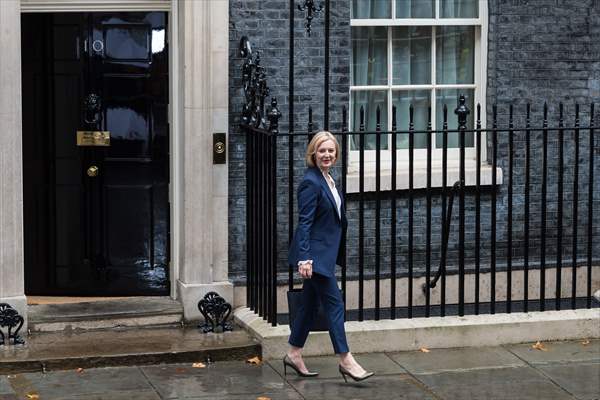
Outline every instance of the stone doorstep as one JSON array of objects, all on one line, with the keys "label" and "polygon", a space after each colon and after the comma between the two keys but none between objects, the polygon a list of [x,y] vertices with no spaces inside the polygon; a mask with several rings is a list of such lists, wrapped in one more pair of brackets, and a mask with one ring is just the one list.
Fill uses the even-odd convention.
[{"label": "stone doorstep", "polygon": [[[345,324],[348,341],[352,352],[359,353],[408,351],[423,348],[442,348],[495,346],[528,342],[585,338],[600,338],[600,308],[588,309],[521,313],[486,315],[455,316],[358,322],[350,321]],[[290,332],[289,325],[280,325],[273,327],[247,307],[240,307],[235,310],[234,315],[235,322],[244,328],[261,343],[264,359],[282,359],[288,346],[287,342]],[[303,353],[308,356],[326,355],[333,353],[328,332],[315,332],[310,335]]]},{"label": "stone doorstep", "polygon": [[157,364],[164,363],[192,363],[196,362],[244,360],[261,354],[261,345],[238,326],[231,332],[212,334],[203,334],[196,328],[166,328],[150,328],[84,331],[76,333],[68,332],[39,333],[30,335],[24,346],[0,346],[0,375],[28,372],[40,372],[54,370]]},{"label": "stone doorstep", "polygon": [[116,318],[112,317],[92,319],[62,320],[30,323],[28,330],[33,333],[40,332],[50,332],[80,330],[99,330],[117,328],[153,327],[170,326],[175,327],[182,324],[182,314],[174,314],[172,315],[132,316],[121,318]]},{"label": "stone doorstep", "polygon": [[28,305],[28,328],[30,332],[50,332],[80,329],[84,330],[105,329],[120,327],[160,326],[174,326],[182,323],[183,317],[183,308],[180,302],[167,297],[133,297],[110,300],[56,304]]}]

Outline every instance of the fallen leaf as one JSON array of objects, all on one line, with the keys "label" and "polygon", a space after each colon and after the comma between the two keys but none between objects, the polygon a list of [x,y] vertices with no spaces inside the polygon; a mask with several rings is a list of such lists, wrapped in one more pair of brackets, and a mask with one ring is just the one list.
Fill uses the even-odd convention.
[{"label": "fallen leaf", "polygon": [[587,339],[584,340],[580,343],[585,346],[590,344],[590,341]]},{"label": "fallen leaf", "polygon": [[256,399],[257,400],[271,400],[271,398],[262,396],[261,396]]},{"label": "fallen leaf", "polygon": [[419,350],[424,353],[429,353],[430,351],[429,349],[422,347],[424,348],[420,348]]},{"label": "fallen leaf", "polygon": [[259,365],[261,364],[261,360],[259,356],[255,356],[255,357],[248,359],[247,362],[254,365]]},{"label": "fallen leaf", "polygon": [[546,347],[539,341],[537,341],[533,346],[532,344],[532,348],[535,349],[542,351],[548,351]]},{"label": "fallen leaf", "polygon": [[192,366],[194,368],[205,368],[206,366],[205,364],[201,362],[196,362],[198,363],[193,363]]},{"label": "fallen leaf", "polygon": [[177,373],[185,373],[186,371],[186,369],[184,368],[176,368],[175,371]]},{"label": "fallen leaf", "polygon": [[81,373],[85,370],[83,368],[79,368],[75,371],[78,373]]},{"label": "fallen leaf", "polygon": [[35,400],[39,399],[39,395],[35,393],[30,393],[26,395],[28,399]]}]

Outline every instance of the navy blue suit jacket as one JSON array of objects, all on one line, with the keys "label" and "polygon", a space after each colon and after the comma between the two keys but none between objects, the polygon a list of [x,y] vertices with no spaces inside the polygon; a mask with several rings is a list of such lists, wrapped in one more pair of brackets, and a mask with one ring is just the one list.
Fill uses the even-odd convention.
[{"label": "navy blue suit jacket", "polygon": [[330,277],[335,277],[335,264],[342,264],[340,248],[343,233],[347,226],[343,198],[340,192],[342,202],[340,216],[338,214],[334,197],[321,171],[315,167],[308,167],[298,188],[298,225],[289,249],[288,260],[290,265],[297,266],[298,261],[313,259],[313,272]]}]

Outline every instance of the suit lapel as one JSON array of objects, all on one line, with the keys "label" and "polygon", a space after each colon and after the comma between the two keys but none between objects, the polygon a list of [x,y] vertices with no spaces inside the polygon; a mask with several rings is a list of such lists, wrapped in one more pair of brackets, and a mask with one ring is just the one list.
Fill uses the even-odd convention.
[{"label": "suit lapel", "polygon": [[334,212],[339,221],[340,220],[340,216],[338,213],[337,209],[337,205],[334,198],[331,190],[321,171],[317,168],[316,169],[315,173],[319,175],[319,180],[323,189],[331,203],[334,208]]}]

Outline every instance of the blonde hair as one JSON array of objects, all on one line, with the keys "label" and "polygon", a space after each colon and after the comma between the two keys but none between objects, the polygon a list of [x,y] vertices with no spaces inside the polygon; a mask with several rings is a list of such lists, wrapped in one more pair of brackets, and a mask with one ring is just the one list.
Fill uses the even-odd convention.
[{"label": "blonde hair", "polygon": [[321,131],[316,133],[308,145],[305,158],[307,166],[312,167],[316,167],[316,160],[315,156],[318,148],[324,141],[330,140],[334,143],[336,152],[335,156],[334,165],[337,160],[340,153],[340,147],[338,142],[334,135],[327,131]]}]

